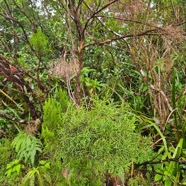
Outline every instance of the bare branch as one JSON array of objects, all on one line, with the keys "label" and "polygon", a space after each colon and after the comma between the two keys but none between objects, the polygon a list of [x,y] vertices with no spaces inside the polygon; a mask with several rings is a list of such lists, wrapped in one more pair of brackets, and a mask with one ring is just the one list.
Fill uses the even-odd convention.
[{"label": "bare branch", "polygon": [[93,20],[95,16],[103,10],[110,6],[111,5],[118,1],[119,0],[115,0],[113,1],[112,1],[105,5],[101,8],[92,14],[90,18],[89,18],[85,24],[83,31],[83,34],[87,28],[89,23],[92,18]]},{"label": "bare branch", "polygon": [[76,10],[77,12],[79,8],[81,4],[82,4],[84,0],[79,0]]},{"label": "bare branch", "polygon": [[128,38],[142,36],[150,34],[156,35],[158,34],[152,32],[159,30],[157,29],[149,29],[151,30],[147,30],[136,34],[127,34],[119,36],[112,38],[102,41],[95,42],[93,43],[86,44],[82,47],[84,48],[95,45],[103,45],[108,43],[112,43],[110,42],[115,41]]},{"label": "bare branch", "polygon": [[160,89],[151,84],[149,84],[149,87],[154,90],[160,92],[161,96],[162,95],[165,100],[165,102],[166,102],[168,107],[171,112],[173,111],[173,110],[170,104],[168,99],[163,91]]}]

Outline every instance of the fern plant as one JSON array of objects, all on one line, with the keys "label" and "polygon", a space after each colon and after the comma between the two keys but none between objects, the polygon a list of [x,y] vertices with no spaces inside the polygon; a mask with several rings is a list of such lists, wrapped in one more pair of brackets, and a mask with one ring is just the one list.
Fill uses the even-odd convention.
[{"label": "fern plant", "polygon": [[8,177],[12,176],[12,174],[16,174],[14,175],[19,176],[23,168],[24,169],[25,168],[23,164],[20,163],[20,160],[16,159],[14,160],[8,164],[7,165],[6,169],[8,170],[5,172],[6,177],[7,176]]},{"label": "fern plant", "polygon": [[42,160],[40,161],[39,162],[39,166],[37,168],[33,168],[30,170],[28,172],[25,177],[24,177],[22,181],[21,186],[23,186],[27,185],[32,186],[36,185],[41,186],[51,185],[51,179],[49,174],[47,174],[47,172],[50,168],[50,163],[46,161]]},{"label": "fern plant", "polygon": [[31,135],[23,132],[20,132],[14,139],[12,143],[13,148],[14,147],[17,154],[18,159],[20,160],[24,159],[25,163],[29,163],[32,167],[33,165],[34,167],[35,159],[37,152],[42,152],[42,145],[41,141],[34,136]]}]

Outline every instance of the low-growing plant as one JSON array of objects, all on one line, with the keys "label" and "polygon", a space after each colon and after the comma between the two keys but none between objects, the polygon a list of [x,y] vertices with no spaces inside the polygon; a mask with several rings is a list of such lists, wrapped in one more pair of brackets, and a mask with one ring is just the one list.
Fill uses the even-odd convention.
[{"label": "low-growing plant", "polygon": [[61,120],[61,116],[62,112],[66,112],[67,106],[68,108],[69,99],[66,92],[61,89],[56,89],[53,96],[47,99],[43,107],[44,112],[43,119],[44,122],[42,124],[42,136],[44,140],[45,146],[45,151],[51,151],[48,149],[55,149],[57,131],[59,126],[60,126]]},{"label": "low-growing plant", "polygon": [[[82,106],[76,108],[70,103],[66,112],[59,112],[55,119],[59,122],[58,123],[56,133],[56,138],[55,155],[62,159],[62,166],[64,170],[68,170],[68,174],[65,175],[67,182],[72,185],[92,185],[99,186],[105,182],[107,175],[115,177],[118,176],[124,181],[124,175],[129,169],[131,162],[139,163],[150,158],[153,153],[150,147],[152,141],[147,137],[143,137],[138,133],[135,132],[136,117],[129,111],[127,104],[117,105],[99,100],[98,101],[94,100],[91,109],[87,110]],[[47,125],[53,125],[53,122],[50,123],[50,118],[51,117],[47,117]],[[45,119],[44,121],[43,128],[44,132],[49,126],[45,127]],[[44,107],[44,119],[45,118],[45,113],[50,112],[45,110],[48,107]],[[50,100],[52,106],[52,102],[56,100]],[[54,118],[51,118],[51,121],[53,121]]]},{"label": "low-growing plant", "polygon": [[[17,136],[14,138],[13,142],[6,147],[8,150],[9,147],[12,152],[14,147],[15,151],[15,155],[14,159],[10,158],[11,154],[10,153],[8,157],[10,160],[5,163],[6,167],[6,173],[4,170],[4,177],[6,178],[1,178],[5,180],[9,180],[7,183],[7,181],[2,184],[8,185],[12,185],[28,186],[37,185],[42,186],[47,185],[51,185],[51,180],[50,176],[48,172],[50,168],[50,164],[49,162],[44,160],[36,161],[36,155],[38,155],[38,152],[42,153],[42,145],[41,141],[34,136],[23,132],[19,132]],[[17,154],[17,158],[15,158],[16,156]]]},{"label": "low-growing plant", "polygon": [[26,168],[25,167],[21,162],[20,164],[20,160],[16,159],[12,161],[8,164],[7,165],[6,169],[8,170],[5,172],[5,174],[8,178],[9,177],[13,175],[18,176],[21,174],[22,169]]},{"label": "low-growing plant", "polygon": [[[155,174],[154,180],[160,182],[160,181],[164,184],[162,185],[168,186],[175,185],[173,186],[181,185],[185,185],[186,183],[184,179],[181,178],[185,177],[181,175],[184,173],[183,170],[185,162],[185,155],[183,149],[183,139],[180,139],[180,140],[176,148],[173,147],[173,146],[169,148],[169,153],[171,156],[171,157],[166,153],[163,154],[161,159],[162,161],[162,163],[153,166],[156,172],[156,176]],[[165,161],[166,160],[168,161]]]},{"label": "low-growing plant", "polygon": [[135,178],[130,178],[127,183],[128,186],[139,186],[140,185],[145,186],[149,186],[150,184],[147,179],[146,179],[142,176],[138,175],[138,176],[133,177]]},{"label": "low-growing plant", "polygon": [[17,158],[20,160],[24,159],[25,163],[27,163],[31,165],[32,166],[34,166],[35,162],[35,158],[37,153],[37,151],[41,153],[42,151],[42,145],[41,141],[34,136],[23,132],[19,132],[19,133],[14,139],[12,143],[13,148],[14,147],[17,154]]},{"label": "low-growing plant", "polygon": [[28,172],[23,179],[22,182],[21,186],[29,185],[30,186],[36,185],[41,186],[51,185],[51,180],[50,176],[47,172],[50,168],[50,163],[46,161],[42,160],[40,162],[39,160],[39,165],[36,169],[35,167],[29,170]]}]

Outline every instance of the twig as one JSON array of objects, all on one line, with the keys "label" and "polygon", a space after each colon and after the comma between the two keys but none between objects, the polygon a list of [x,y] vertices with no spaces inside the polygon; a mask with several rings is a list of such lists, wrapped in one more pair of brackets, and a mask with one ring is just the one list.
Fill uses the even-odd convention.
[{"label": "twig", "polygon": [[24,112],[24,109],[19,106],[10,96],[1,89],[0,88],[0,93],[1,93],[5,96],[17,106],[20,110]]},{"label": "twig", "polygon": [[128,38],[141,36],[148,35],[148,33],[155,31],[157,31],[157,29],[151,29],[135,34],[127,34],[119,36],[112,38],[107,39],[103,41],[93,42],[94,43],[85,44],[83,47],[83,49],[90,46],[97,45],[103,45],[108,43],[112,43],[110,42],[115,41]]},{"label": "twig", "polygon": [[119,0],[115,0],[113,1],[112,1],[108,3],[98,10],[91,15],[90,17],[87,21],[84,27],[83,32],[83,34],[88,26],[90,20],[94,18],[97,14],[111,5],[118,1]]},{"label": "twig", "polygon": [[135,167],[137,167],[150,164],[160,164],[166,162],[177,162],[181,164],[186,164],[186,160],[182,160],[181,158],[168,158],[164,160],[154,161],[146,161],[142,163],[138,164],[135,164]]}]

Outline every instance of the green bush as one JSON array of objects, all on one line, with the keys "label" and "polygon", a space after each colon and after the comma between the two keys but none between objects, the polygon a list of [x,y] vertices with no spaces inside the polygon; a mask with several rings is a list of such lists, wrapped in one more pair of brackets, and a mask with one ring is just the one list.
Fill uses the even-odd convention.
[{"label": "green bush", "polygon": [[45,151],[55,148],[56,137],[58,128],[59,127],[61,122],[62,112],[65,112],[67,108],[69,101],[68,97],[66,93],[66,92],[61,89],[56,89],[55,93],[54,93],[53,97],[51,97],[47,100],[46,100],[44,105],[43,108],[44,111],[42,127],[42,136],[44,140],[45,144]]},{"label": "green bush", "polygon": [[[43,130],[46,138],[46,129],[51,127],[51,131],[47,129],[48,133],[55,130],[55,147],[55,155],[62,159],[63,163],[62,164],[63,168],[70,171],[67,176],[66,174],[67,182],[72,185],[101,185],[105,180],[106,173],[115,176],[119,176],[124,181],[124,172],[128,170],[131,162],[139,163],[145,161],[151,157],[152,153],[150,147],[151,141],[148,137],[143,137],[139,134],[135,132],[135,125],[136,119],[134,115],[130,113],[128,108],[124,103],[120,106],[116,106],[110,103],[109,104],[103,101],[94,101],[91,109],[87,110],[82,106],[76,108],[70,103],[66,112],[60,111],[61,105],[56,103],[56,100],[50,98],[44,107],[44,117]],[[52,118],[49,117],[49,107],[51,112],[50,114],[56,110],[56,116],[52,115]],[[53,127],[57,127],[56,131]],[[54,126],[55,120],[57,122]],[[54,108],[51,108],[53,104]]]},{"label": "green bush", "polygon": [[47,49],[48,41],[46,35],[42,32],[40,28],[38,28],[36,33],[32,33],[30,36],[29,40],[35,50],[39,52],[39,54],[45,54],[49,51]]},{"label": "green bush", "polygon": [[66,93],[66,92],[61,89],[57,90],[56,90],[53,97],[51,97],[47,100],[46,100],[44,105],[43,107],[44,113],[43,117],[44,123],[41,125],[44,126],[46,129],[46,127],[51,131],[57,130],[57,128],[61,121],[61,112],[65,112],[67,108],[68,102],[69,102],[68,97]]}]

